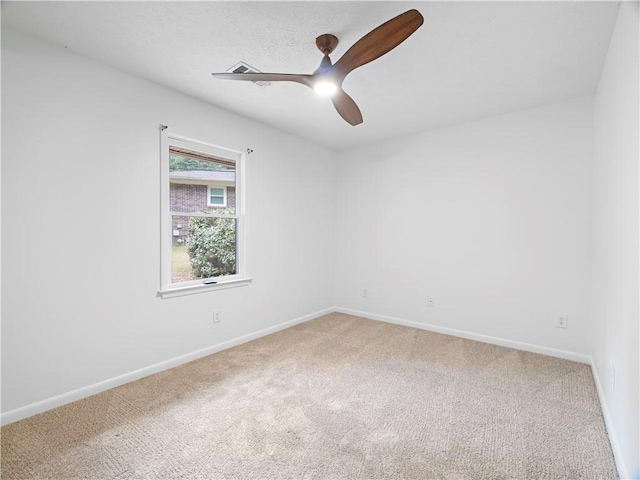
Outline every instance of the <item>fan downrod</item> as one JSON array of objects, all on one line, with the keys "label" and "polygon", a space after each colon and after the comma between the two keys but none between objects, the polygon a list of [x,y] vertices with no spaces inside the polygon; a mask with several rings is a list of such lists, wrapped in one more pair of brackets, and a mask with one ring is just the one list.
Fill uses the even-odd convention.
[{"label": "fan downrod", "polygon": [[338,44],[338,38],[331,34],[323,34],[316,38],[316,45],[319,50],[325,55],[329,55],[335,48]]}]

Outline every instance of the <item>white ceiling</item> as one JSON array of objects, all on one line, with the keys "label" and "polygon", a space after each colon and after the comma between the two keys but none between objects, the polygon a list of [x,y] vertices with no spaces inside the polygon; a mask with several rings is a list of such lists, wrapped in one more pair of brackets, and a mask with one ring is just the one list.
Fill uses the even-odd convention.
[{"label": "white ceiling", "polygon": [[[214,2],[68,2],[2,2],[2,26],[14,28],[223,108],[338,150],[374,141],[594,93],[618,12],[618,2]],[[311,73],[317,68],[322,57],[314,43],[319,34],[334,33],[341,42],[331,57],[334,62],[359,38],[385,21],[414,7],[426,18],[423,26],[399,47],[379,59],[352,72],[344,82],[344,88],[360,106],[365,122],[353,128],[341,119],[328,98],[319,97],[310,89],[294,83],[273,83],[264,89],[249,83],[213,79],[210,73],[224,71],[241,60],[266,72]]]}]

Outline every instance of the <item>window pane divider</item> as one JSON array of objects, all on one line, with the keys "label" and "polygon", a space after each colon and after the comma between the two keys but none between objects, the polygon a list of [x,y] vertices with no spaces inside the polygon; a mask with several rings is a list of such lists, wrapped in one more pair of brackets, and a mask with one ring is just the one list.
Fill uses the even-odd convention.
[{"label": "window pane divider", "polygon": [[177,216],[197,217],[220,218],[235,218],[236,220],[240,216],[236,214],[217,214],[213,213],[195,212],[178,212],[170,211],[168,215]]}]

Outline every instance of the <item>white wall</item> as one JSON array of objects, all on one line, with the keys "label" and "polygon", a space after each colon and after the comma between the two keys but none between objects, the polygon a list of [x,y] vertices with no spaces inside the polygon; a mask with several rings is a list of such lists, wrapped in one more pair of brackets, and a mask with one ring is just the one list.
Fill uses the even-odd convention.
[{"label": "white wall", "polygon": [[[335,303],[340,307],[585,355],[593,354],[617,453],[628,476],[638,471],[638,51],[638,4],[623,3],[594,106],[588,97],[423,133],[339,154],[3,28],[2,37],[2,412],[8,412],[78,389],[330,308]],[[248,257],[252,286],[167,300],[155,297],[159,282],[159,123],[169,124],[174,132],[241,151],[254,148],[247,165]],[[611,363],[617,366],[617,391],[607,388]],[[554,327],[557,313],[569,314],[569,330]],[[223,323],[212,326],[212,310],[222,310]],[[333,201],[327,194],[327,184],[336,186]],[[435,308],[427,308],[426,297],[435,297]],[[361,288],[368,288],[369,298],[361,298]]]},{"label": "white wall", "polygon": [[[9,30],[2,29],[2,232],[3,254],[2,277],[2,411],[7,412],[238,337],[326,309],[333,305],[333,202],[325,187],[333,183],[335,154],[330,150],[259,124]],[[254,280],[251,286],[164,300],[155,297],[159,286],[160,177],[159,130],[160,123],[169,125],[175,133],[241,151],[250,146],[255,152],[247,158],[247,252],[249,273]],[[222,323],[212,325],[213,309],[222,311]]]},{"label": "white wall", "polygon": [[[593,326],[590,311],[591,236],[590,189],[592,162],[592,97],[588,97],[413,135],[364,148],[358,148],[340,153],[337,200],[336,285],[337,305],[347,309],[514,341],[585,355],[590,353]],[[569,314],[569,329],[561,330],[555,326],[557,314]],[[427,297],[435,298],[435,308],[427,307]],[[369,289],[369,298],[361,297],[361,288]]]},{"label": "white wall", "polygon": [[[604,401],[603,407],[609,418],[608,426],[618,454],[620,472],[623,478],[640,478],[639,441],[640,404],[639,387],[639,352],[640,347],[639,324],[639,201],[639,92],[639,6],[637,2],[622,2],[594,103],[594,238],[595,242],[594,289],[595,344],[594,361]],[[613,392],[611,377],[612,364],[616,372],[616,386]]]}]

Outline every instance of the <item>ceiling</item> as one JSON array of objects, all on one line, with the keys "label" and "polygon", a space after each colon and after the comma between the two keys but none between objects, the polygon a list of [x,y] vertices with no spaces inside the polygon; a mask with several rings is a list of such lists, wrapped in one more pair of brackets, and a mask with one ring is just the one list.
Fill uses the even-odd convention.
[{"label": "ceiling", "polygon": [[[619,2],[335,2],[119,2],[6,2],[2,2],[2,25],[34,35],[78,53],[239,114],[337,150],[552,102],[592,94],[596,89],[618,10]],[[334,63],[354,42],[381,23],[413,7],[424,15],[425,24],[401,45],[379,59],[350,73],[343,85],[346,92],[359,104],[365,123],[354,127],[342,120],[328,100],[304,86],[286,81],[262,88],[250,83],[213,79],[211,72],[223,72],[241,60],[264,72],[311,73],[318,67],[322,56],[315,46],[315,38],[324,32],[336,35],[341,42],[331,56]]]}]

